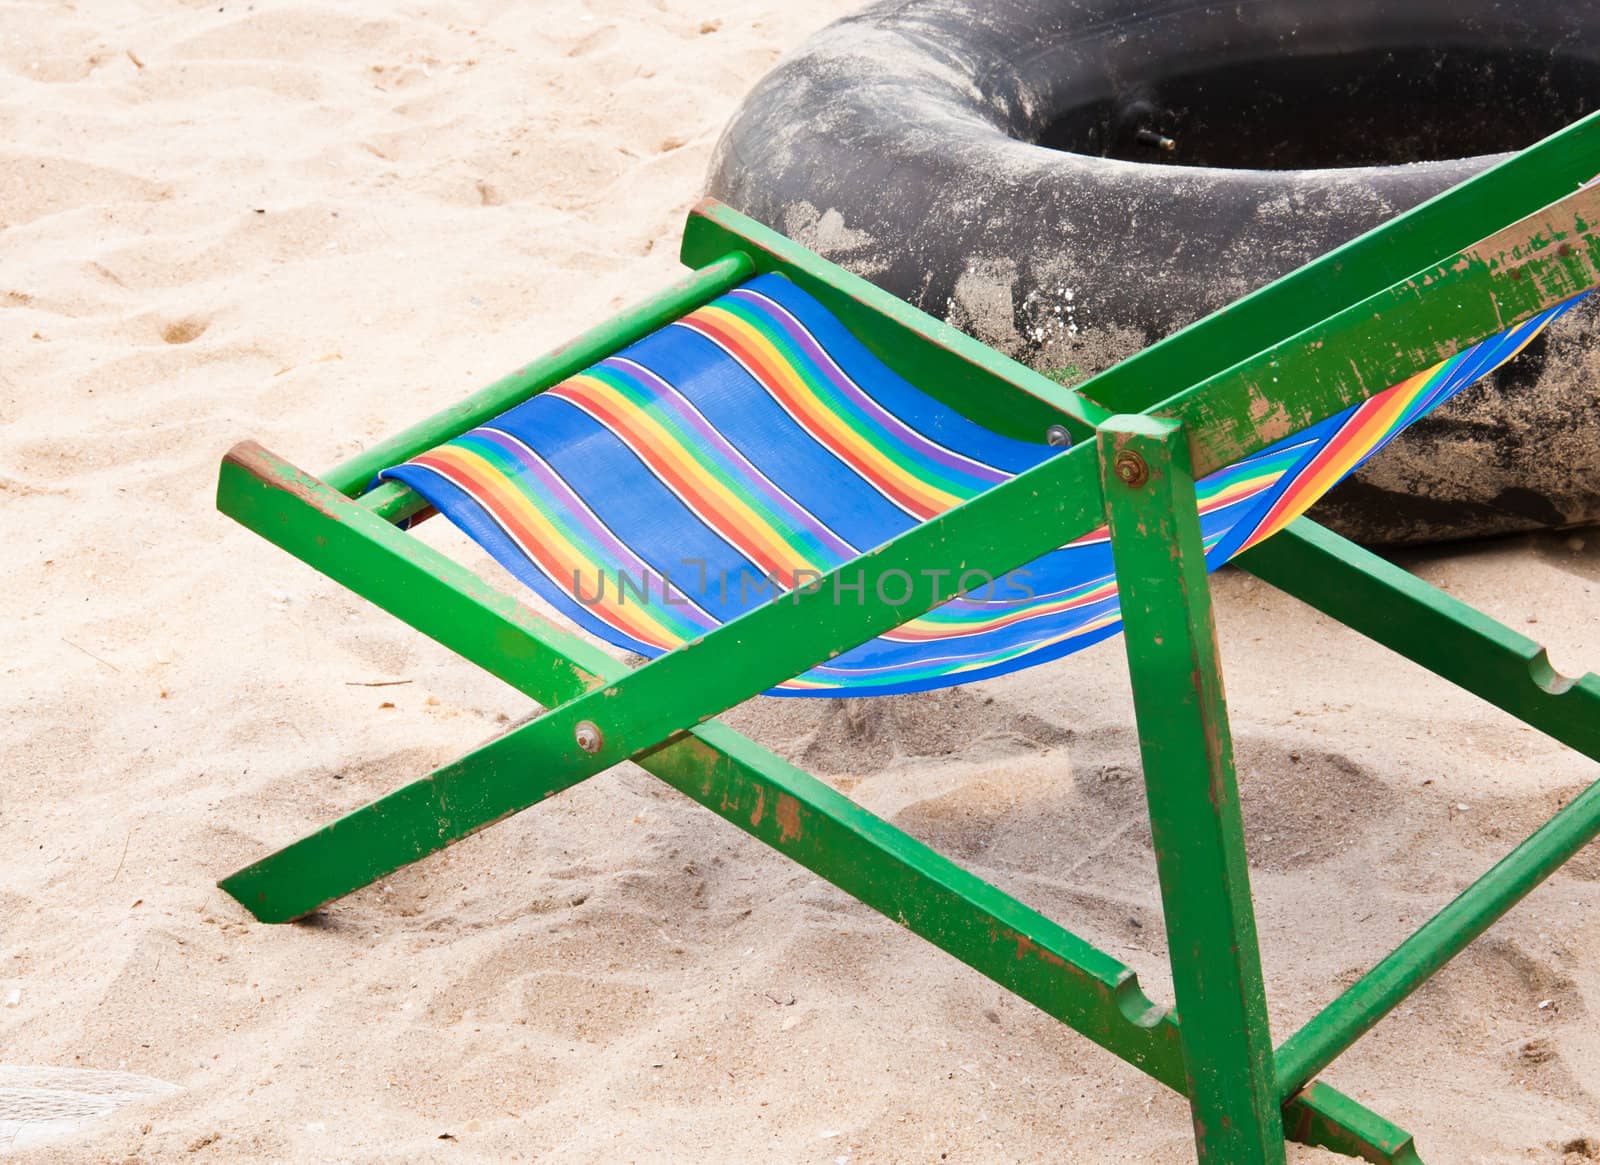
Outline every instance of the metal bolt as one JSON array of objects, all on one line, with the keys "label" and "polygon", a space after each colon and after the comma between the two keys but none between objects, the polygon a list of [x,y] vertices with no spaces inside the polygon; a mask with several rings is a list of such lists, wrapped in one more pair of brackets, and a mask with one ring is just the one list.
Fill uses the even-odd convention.
[{"label": "metal bolt", "polygon": [[1072,446],[1072,439],[1070,433],[1063,425],[1051,425],[1048,429],[1046,435],[1047,442],[1050,446],[1064,448]]},{"label": "metal bolt", "polygon": [[574,733],[576,742],[582,751],[589,754],[595,754],[600,750],[603,744],[602,734],[597,725],[590,721],[586,720],[579,722],[575,727]]},{"label": "metal bolt", "polygon": [[1118,479],[1131,488],[1138,488],[1144,485],[1149,477],[1149,468],[1143,457],[1133,450],[1125,449],[1116,454],[1113,464],[1113,472]]}]

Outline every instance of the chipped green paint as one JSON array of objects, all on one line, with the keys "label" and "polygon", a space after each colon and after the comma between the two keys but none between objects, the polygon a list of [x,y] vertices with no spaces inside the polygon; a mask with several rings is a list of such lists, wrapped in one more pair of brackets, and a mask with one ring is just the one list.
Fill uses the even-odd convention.
[{"label": "chipped green paint", "polygon": [[1371,1113],[1327,1084],[1318,1081],[1305,1088],[1285,1110],[1285,1127],[1288,1137],[1297,1142],[1326,1149],[1380,1165],[1423,1165],[1411,1135],[1384,1119]]},{"label": "chipped green paint", "polygon": [[[1147,410],[1150,414],[1183,421],[1191,436],[1194,472],[1201,476],[1233,463],[1268,441],[1284,438],[1462,350],[1600,283],[1600,238],[1577,227],[1585,212],[1600,211],[1600,187],[1581,190],[1434,265],[1395,284]],[[1583,241],[1565,254],[1551,242],[1561,234]],[[1527,252],[1516,261],[1491,262],[1519,247]],[[1081,389],[1093,393],[1092,380]]]},{"label": "chipped green paint", "polygon": [[[1175,1024],[1142,994],[1132,970],[866,811],[837,792],[719,723],[709,722],[633,758],[654,775],[1167,1084],[1183,1087]],[[562,631],[423,543],[408,537],[330,487],[251,442],[229,453],[219,478],[218,503],[222,511],[549,707],[627,678],[630,670],[581,638]],[[328,899],[329,890],[386,870],[392,847],[369,853],[345,819],[224,879],[221,886],[262,921],[281,922],[301,917]],[[437,849],[581,779],[574,767],[552,764],[515,770],[493,803],[486,792],[467,802],[456,797],[451,775],[484,763],[470,757],[413,786],[403,798],[385,798],[386,827],[400,827],[402,852]],[[1040,957],[1019,960],[1023,943]]]},{"label": "chipped green paint", "polygon": [[[1185,1087],[1177,1018],[1144,995],[1132,970],[866,811],[824,784],[714,721],[635,758],[654,775],[1144,1071],[1180,1093]],[[229,453],[219,479],[218,508],[543,704],[557,704],[626,674],[626,668],[582,639],[562,631],[436,551],[402,533],[323,483],[250,442]],[[286,921],[308,910],[294,875],[267,859],[223,880],[223,887],[263,921]],[[1285,1110],[1311,1120],[1317,1110],[1306,1098],[1295,1098]],[[341,863],[351,856],[338,846],[330,859]],[[555,790],[548,784],[535,789],[541,797]]]},{"label": "chipped green paint", "polygon": [[1440,256],[1455,253],[1501,225],[1535,213],[1600,174],[1600,114],[1594,114],[1319,258],[1078,385],[1077,392],[1111,412],[1134,413],[1147,410],[1180,388],[1216,374],[1433,264]]},{"label": "chipped green paint", "polygon": [[[1232,461],[1600,281],[1600,197],[1572,187],[1600,170],[1600,135],[1593,117],[1072,391],[1006,359],[720,205],[699,207],[685,231],[684,257],[707,267],[639,308],[343,466],[324,484],[254,445],[240,446],[223,462],[217,504],[227,513],[541,702],[551,711],[464,759],[227,878],[223,884],[262,918],[287,919],[627,758],[1193,1100],[1205,1160],[1280,1161],[1276,1098],[1287,1135],[1377,1163],[1417,1165],[1410,1137],[1322,1083],[1302,1083],[1600,828],[1600,784],[1571,805],[1274,1054],[1267,1038],[1221,696],[1192,531],[1193,495],[1173,421],[1182,423],[1192,474]],[[841,568],[906,571],[920,583],[907,603],[843,608],[813,597],[784,597],[632,673],[588,643],[561,631],[390,524],[418,507],[409,491],[385,484],[350,502],[378,469],[458,433],[757,271],[781,270],[813,293],[895,369],[980,423],[1036,441],[1049,425],[1065,425],[1079,446]],[[1129,644],[1183,1021],[1145,996],[1133,971],[708,717],[747,696],[911,618],[949,595],[917,567],[937,558],[1007,570],[1098,525],[1112,496],[1113,552],[1129,568]],[[1247,555],[1249,568],[1592,756],[1598,749],[1600,680],[1557,677],[1536,644],[1301,525]],[[1144,469],[1103,486],[1094,432],[1112,410],[1149,414],[1106,430]],[[582,718],[601,725],[604,744],[591,755],[573,737]],[[1385,606],[1407,613],[1403,625],[1379,617]],[[1200,919],[1232,938],[1219,945]]]},{"label": "chipped green paint", "polygon": [[[1196,382],[1195,370],[1173,370],[1166,383],[1148,382],[1138,411],[1182,421],[1189,435],[1194,473],[1203,476],[1349,407],[1467,347],[1556,305],[1600,281],[1600,238],[1578,227],[1600,210],[1600,187],[1573,192],[1487,237],[1470,233],[1455,239],[1449,255],[1321,319]],[[930,392],[944,392],[958,411],[998,430],[1016,433],[1016,418],[996,426],[990,412],[1000,406],[1014,415],[1029,396],[1057,407],[1054,420],[1031,413],[1027,427],[1034,440],[1048,423],[1064,424],[1078,442],[1087,435],[1082,428],[1105,420],[1103,374],[1069,390],[992,352],[987,361],[961,360],[962,380],[946,362],[919,369],[908,362],[947,341],[953,350],[977,343],[946,325],[930,320],[896,298],[838,270],[806,250],[723,205],[708,200],[692,213],[685,237],[684,258],[742,247],[761,271],[781,270],[821,299],[887,362]],[[1513,264],[1494,266],[1486,257],[1510,253],[1519,247],[1527,253]],[[1556,233],[1583,241],[1564,256],[1552,244]],[[1151,348],[1190,344],[1185,331]],[[876,310],[885,313],[874,325],[859,321]]]},{"label": "chipped green paint", "polygon": [[1201,1165],[1283,1165],[1284,1135],[1270,1039],[1229,731],[1194,484],[1181,424],[1143,416],[1118,416],[1099,429],[1101,481],[1121,604],[1154,848],[1157,862],[1197,1149]]},{"label": "chipped green paint", "polygon": [[[740,618],[593,691],[581,693],[440,772],[397,790],[253,867],[251,886],[271,886],[283,896],[280,912],[292,918],[422,857],[560,788],[603,770],[748,698],[953,597],[956,576],[917,572],[919,562],[960,561],[998,576],[1058,545],[1061,530],[1087,531],[1100,523],[1093,445],[1085,444],[898,537],[823,577],[815,589],[776,597]],[[910,598],[892,606],[869,585],[858,605],[835,600],[859,571],[877,577],[898,571],[914,580]],[[218,502],[237,517],[239,493],[248,497],[248,456],[235,456],[225,463]],[[604,741],[592,753],[576,747],[573,728],[584,719],[601,726]],[[352,502],[350,520],[375,534],[381,520]],[[366,586],[385,586],[382,569],[365,569],[359,577]],[[404,617],[439,621],[442,616],[413,605]]]}]

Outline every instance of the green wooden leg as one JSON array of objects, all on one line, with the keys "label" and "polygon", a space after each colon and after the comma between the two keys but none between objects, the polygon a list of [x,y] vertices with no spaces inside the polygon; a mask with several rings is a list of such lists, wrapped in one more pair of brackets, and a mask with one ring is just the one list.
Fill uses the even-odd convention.
[{"label": "green wooden leg", "polygon": [[[709,722],[637,757],[644,769],[1176,1090],[1186,1086],[1177,1021],[1142,995],[1133,971],[717,722]],[[585,641],[550,625],[426,545],[406,536],[362,506],[255,445],[244,445],[231,452],[219,487],[219,506],[245,525],[549,707],[626,676],[629,670]],[[338,824],[289,848],[312,860],[295,862],[280,851],[224,879],[222,885],[262,921],[285,921],[307,912],[330,892],[325,866],[342,873],[372,857],[362,845],[328,848],[349,826]],[[1395,1154],[1410,1143],[1406,1133],[1319,1083],[1287,1101],[1285,1120],[1299,1138],[1381,1165],[1415,1165],[1414,1157]],[[467,806],[442,793],[457,773],[485,767],[467,759],[425,781],[407,797],[433,790],[421,816],[400,814],[389,824],[402,834],[426,823],[416,849],[434,849],[442,831],[451,839],[482,823],[481,814],[457,820]],[[522,802],[549,796],[582,774],[548,769],[530,772],[514,794]]]},{"label": "green wooden leg", "polygon": [[1282,1165],[1284,1141],[1228,727],[1192,476],[1182,425],[1149,417],[1118,416],[1099,429],[1102,483],[1122,608],[1155,851],[1157,857],[1198,1156],[1202,1165]]}]

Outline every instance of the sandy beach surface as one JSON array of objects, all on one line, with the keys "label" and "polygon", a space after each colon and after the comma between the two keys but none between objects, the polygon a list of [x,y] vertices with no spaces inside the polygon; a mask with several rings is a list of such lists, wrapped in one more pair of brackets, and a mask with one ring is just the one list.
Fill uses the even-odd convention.
[{"label": "sandy beach surface", "polygon": [[[775,58],[851,3],[540,1],[0,4],[0,509],[6,524],[0,656],[0,1144],[20,1161],[1177,1162],[1192,1160],[1186,1104],[1109,1055],[629,766],[614,770],[289,928],[258,925],[213,885],[219,876],[475,746],[530,710],[527,701],[215,513],[211,498],[219,455],[248,435],[315,471],[470,391],[676,275],[676,237],[722,123]],[[1595,775],[1594,766],[1245,576],[1228,572],[1216,584],[1273,1024],[1281,1038]],[[1130,963],[1159,1000],[1170,994],[1122,648],[1117,640],[1040,670],[937,694],[855,704],[754,700],[731,723]],[[1584,1162],[1600,1153],[1600,856],[1591,848],[1328,1071],[1328,1080],[1411,1131],[1429,1162]],[[1600,537],[1549,535],[1405,558],[1422,575],[1547,642],[1564,671],[1600,658]],[[479,565],[484,559],[434,522],[421,535]],[[1292,1147],[1297,1164],[1336,1158]]]}]

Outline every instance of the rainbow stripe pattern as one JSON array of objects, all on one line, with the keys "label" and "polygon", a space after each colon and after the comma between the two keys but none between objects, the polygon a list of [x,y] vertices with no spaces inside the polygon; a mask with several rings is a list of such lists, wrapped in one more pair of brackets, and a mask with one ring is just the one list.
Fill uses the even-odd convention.
[{"label": "rainbow stripe pattern", "polygon": [[[379,475],[409,484],[560,613],[609,643],[652,657],[692,640],[781,592],[817,585],[820,576],[1062,450],[1001,437],[952,412],[890,371],[816,301],[780,275],[762,275],[485,424]],[[1112,635],[1121,627],[1107,534],[1102,528],[996,580],[975,572],[958,580],[962,596],[773,690],[774,695],[875,695],[924,690],[989,677],[1070,653]],[[1512,357],[1570,303],[1514,327],[1197,483],[1202,530],[1211,569],[1285,526],[1409,424]],[[861,580],[891,602],[909,582],[892,577]],[[865,601],[846,573],[837,601]]]}]

